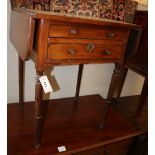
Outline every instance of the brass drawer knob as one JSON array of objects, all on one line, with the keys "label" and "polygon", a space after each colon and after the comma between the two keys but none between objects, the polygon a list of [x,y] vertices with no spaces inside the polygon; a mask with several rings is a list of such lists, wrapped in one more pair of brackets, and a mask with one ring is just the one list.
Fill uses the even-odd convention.
[{"label": "brass drawer knob", "polygon": [[69,50],[68,48],[68,53],[73,55],[76,54],[76,50],[72,48],[70,48]]},{"label": "brass drawer knob", "polygon": [[77,30],[75,29],[71,29],[70,28],[69,33],[75,35],[77,34]]},{"label": "brass drawer knob", "polygon": [[95,155],[101,155],[97,152],[95,153],[93,154]]},{"label": "brass drawer knob", "polygon": [[105,150],[104,153],[106,155],[108,155],[110,152],[110,150]]},{"label": "brass drawer knob", "polygon": [[86,49],[88,52],[92,52],[95,48],[95,44],[93,43],[88,43],[87,47],[86,45]]},{"label": "brass drawer knob", "polygon": [[112,53],[112,51],[108,49],[105,49],[104,54],[107,55],[111,55]]},{"label": "brass drawer knob", "polygon": [[115,37],[115,33],[113,32],[109,32],[107,35],[108,38],[112,38]]}]

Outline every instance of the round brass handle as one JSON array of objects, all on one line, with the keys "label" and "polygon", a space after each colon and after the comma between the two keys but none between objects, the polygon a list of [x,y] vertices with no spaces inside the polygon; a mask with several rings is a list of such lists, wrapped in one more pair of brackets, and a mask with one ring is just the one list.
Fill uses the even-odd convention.
[{"label": "round brass handle", "polygon": [[100,155],[98,152],[96,153],[93,154],[95,155]]},{"label": "round brass handle", "polygon": [[95,48],[95,44],[93,43],[88,43],[88,46],[87,44],[86,48],[88,52],[92,52]]},{"label": "round brass handle", "polygon": [[104,153],[106,155],[108,155],[110,152],[110,150],[105,150]]},{"label": "round brass handle", "polygon": [[76,54],[76,50],[71,48],[69,50],[68,48],[68,53],[73,55]]},{"label": "round brass handle", "polygon": [[104,54],[107,55],[111,55],[112,53],[112,51],[108,49],[105,49]]},{"label": "round brass handle", "polygon": [[114,32],[110,32],[107,34],[108,38],[111,38],[115,37],[115,33]]},{"label": "round brass handle", "polygon": [[77,30],[75,29],[71,29],[70,28],[69,33],[75,35],[77,34]]}]

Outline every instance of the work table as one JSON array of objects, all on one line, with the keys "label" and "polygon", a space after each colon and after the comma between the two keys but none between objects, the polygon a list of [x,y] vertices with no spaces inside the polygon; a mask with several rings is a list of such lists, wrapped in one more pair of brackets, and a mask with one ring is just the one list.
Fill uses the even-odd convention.
[{"label": "work table", "polygon": [[[32,10],[25,9],[21,8],[12,10],[11,17],[11,26],[10,35],[11,41],[16,49],[19,55],[19,106],[21,114],[23,110],[23,95],[24,61],[30,59],[34,60],[36,72],[35,97],[35,147],[38,148],[40,147],[41,138],[42,116],[42,97],[43,91],[39,79],[44,73],[47,67],[58,65],[68,65],[79,64],[79,69],[77,81],[77,85],[75,95],[75,106],[78,107],[79,95],[82,73],[83,69],[83,64],[98,63],[115,63],[115,67],[111,82],[109,89],[108,95],[103,110],[103,114],[101,114],[101,120],[98,127],[102,128],[107,125],[104,124],[109,108],[110,102],[111,104],[113,98],[115,98],[119,81],[121,69],[125,58],[125,53],[134,53],[138,45],[141,33],[141,27],[137,25],[121,22],[98,18],[84,16],[80,16],[68,14],[64,14]],[[93,97],[94,101],[98,100],[95,95]]]}]

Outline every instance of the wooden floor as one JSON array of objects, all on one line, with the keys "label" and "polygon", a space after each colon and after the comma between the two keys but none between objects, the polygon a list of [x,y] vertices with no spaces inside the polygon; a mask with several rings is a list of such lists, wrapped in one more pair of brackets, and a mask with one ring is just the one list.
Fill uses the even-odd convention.
[{"label": "wooden floor", "polygon": [[[106,125],[104,129],[99,129],[99,125],[101,118],[104,106],[104,102],[102,98],[98,95],[93,95],[89,96],[80,97],[79,104],[76,106],[74,102],[74,98],[70,98],[63,100],[61,99],[53,100],[49,102],[44,102],[44,112],[45,116],[43,124],[42,137],[42,144],[40,150],[35,150],[33,145],[34,143],[34,102],[29,102],[24,104],[24,111],[22,115],[18,111],[18,103],[8,104],[8,155],[49,155],[58,154],[57,146],[65,145],[67,149],[67,154],[78,152],[79,150],[94,147],[95,145],[99,146],[105,144],[136,135],[143,132],[147,132],[147,105],[137,116],[136,109],[136,104],[138,100],[138,96],[132,97],[128,97],[120,99],[120,103],[111,107],[106,121]],[[131,119],[134,115],[134,121]],[[136,128],[132,126],[134,124]]]}]

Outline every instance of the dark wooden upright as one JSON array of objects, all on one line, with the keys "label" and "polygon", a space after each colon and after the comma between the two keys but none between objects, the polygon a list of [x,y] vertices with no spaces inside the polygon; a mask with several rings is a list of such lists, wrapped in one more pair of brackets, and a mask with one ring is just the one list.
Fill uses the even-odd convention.
[{"label": "dark wooden upright", "polygon": [[19,55],[18,60],[19,64],[18,62],[19,70],[19,109],[21,113],[23,110],[24,98],[23,94],[24,96],[24,68],[25,70],[24,66],[24,62],[20,57]]},{"label": "dark wooden upright", "polygon": [[[135,47],[137,46],[131,46],[129,45],[131,44],[127,45],[131,47],[127,49],[126,56],[121,74],[122,78],[120,81],[120,85],[118,90],[117,99],[119,99],[123,86],[125,79],[127,75],[128,69],[130,69],[137,73],[145,78],[141,94],[141,97],[139,103],[139,111],[143,105],[147,102],[148,92],[148,12],[146,11],[136,11],[134,19],[134,23],[135,23],[142,26],[142,32],[141,37],[139,41],[139,45],[136,49]],[[135,38],[131,38],[132,41]]]},{"label": "dark wooden upright", "polygon": [[78,75],[77,80],[77,84],[75,96],[76,104],[78,101],[79,95],[81,82],[83,69],[83,64],[80,64],[79,67]]},{"label": "dark wooden upright", "polygon": [[[115,68],[109,90],[107,101],[107,106],[103,112],[103,117],[101,120],[100,127],[103,127],[103,123],[105,122],[106,114],[108,111],[112,98],[116,96],[117,89],[119,81],[120,73],[124,58],[124,54],[126,50],[127,43],[129,42],[129,37],[133,37],[131,36],[134,35],[135,42],[134,47],[137,42],[138,35],[141,31],[141,27],[133,24],[126,23],[109,20],[102,19],[100,18],[88,17],[66,14],[57,13],[32,10],[24,9],[13,9],[11,15],[11,30],[10,32],[11,40],[19,55],[23,62],[31,58],[34,62],[36,71],[35,98],[35,134],[35,146],[36,148],[40,147],[41,135],[42,109],[42,95],[43,91],[40,83],[38,78],[44,74],[45,68],[49,66],[62,65],[81,64],[79,70],[76,95],[76,100],[78,100],[80,87],[83,64],[98,63],[115,63]],[[21,98],[19,102],[23,102]],[[130,43],[132,46],[133,42]]]}]

